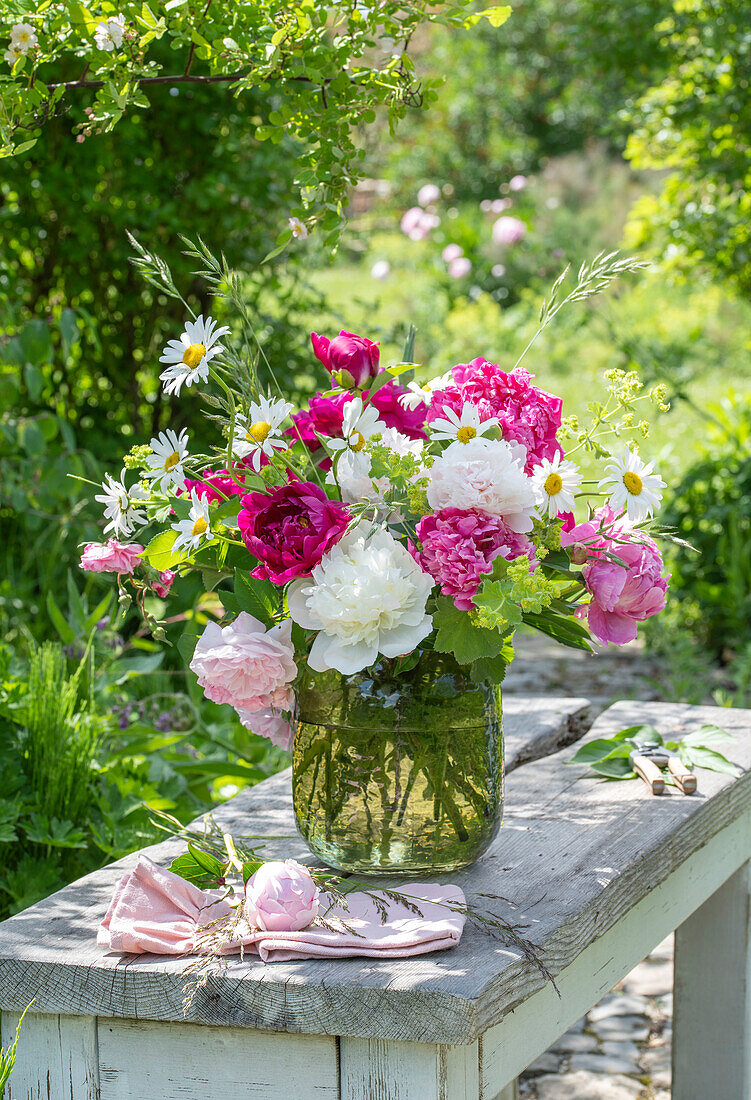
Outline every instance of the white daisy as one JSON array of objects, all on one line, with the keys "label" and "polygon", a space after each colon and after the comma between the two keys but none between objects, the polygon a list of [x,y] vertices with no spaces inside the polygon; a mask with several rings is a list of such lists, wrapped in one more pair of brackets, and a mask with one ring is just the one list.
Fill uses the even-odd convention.
[{"label": "white daisy", "polygon": [[[363,402],[359,396],[344,404],[342,438],[331,439],[327,441],[328,450],[340,459],[346,455],[347,476],[351,479],[366,477],[370,469],[370,457],[362,452],[368,439],[376,435],[380,436],[386,426],[378,419],[378,410],[372,406],[363,407]],[[335,460],[335,467],[340,463]]]},{"label": "white daisy", "polygon": [[101,22],[95,27],[95,42],[98,48],[107,52],[111,52],[122,45],[125,28],[125,17],[122,13]]},{"label": "white daisy", "polygon": [[20,57],[24,56],[24,51],[19,47],[11,44],[4,54],[5,61],[12,67]]},{"label": "white daisy", "polygon": [[281,426],[294,407],[291,402],[260,396],[257,402],[251,402],[247,416],[240,414],[237,418],[238,435],[233,442],[233,456],[242,459],[251,455],[251,466],[256,472],[260,471],[262,454],[272,458],[275,450],[286,450],[289,444],[284,440]]},{"label": "white daisy", "polygon": [[207,497],[200,498],[194,488],[190,495],[192,505],[188,517],[170,526],[179,534],[172,547],[173,554],[183,550],[190,552],[195,551],[204,540],[208,540],[213,537],[210,525],[209,504]]},{"label": "white daisy", "polygon": [[125,485],[125,469],[122,469],[120,481],[114,479],[109,473],[102,484],[103,493],[95,496],[95,500],[105,505],[104,512],[105,518],[110,521],[104,529],[105,535],[111,531],[115,534],[131,535],[136,526],[147,523],[146,513],[136,507],[138,502],[148,499],[148,495],[140,485],[135,484],[128,490]]},{"label": "white daisy", "polygon": [[11,29],[11,38],[10,47],[14,52],[17,51],[21,54],[25,54],[30,50],[38,46],[38,39],[33,25],[26,23],[20,23],[15,25]]},{"label": "white daisy", "polygon": [[620,456],[612,456],[613,460],[604,467],[610,474],[599,482],[599,488],[609,494],[611,505],[617,512],[625,508],[628,518],[637,523],[651,516],[662,500],[661,490],[666,488],[666,484],[654,471],[654,461],[644,464],[637,453],[626,448]]},{"label": "white daisy", "polygon": [[484,436],[489,429],[499,424],[498,418],[492,417],[481,422],[477,407],[469,403],[465,403],[460,415],[450,408],[444,408],[444,417],[431,422],[428,426],[434,439],[441,440],[457,441],[466,445],[474,438]]},{"label": "white daisy", "polygon": [[431,401],[433,392],[447,388],[453,381],[453,377],[450,371],[443,375],[432,379],[423,384],[412,381],[408,383],[406,392],[399,397],[399,402],[405,409],[414,410],[421,404],[429,405]]},{"label": "white daisy", "polygon": [[539,513],[541,517],[553,518],[561,512],[572,511],[575,506],[575,495],[581,485],[582,474],[579,468],[574,462],[564,459],[558,452],[553,460],[544,459],[532,471],[531,478],[537,499]]},{"label": "white daisy", "polygon": [[188,433],[183,429],[178,437],[171,428],[150,440],[152,454],[146,459],[150,468],[145,475],[154,482],[162,492],[166,492],[170,486],[180,487],[184,486],[185,476],[182,464],[188,455]]},{"label": "white daisy", "polygon": [[306,224],[296,217],[290,217],[288,221],[289,228],[294,238],[305,240],[308,236],[308,230]]},{"label": "white daisy", "polygon": [[170,340],[163,351],[160,362],[169,365],[160,375],[160,379],[165,383],[165,392],[178,394],[183,384],[189,387],[198,380],[205,382],[208,377],[210,360],[225,349],[217,340],[231,330],[226,326],[216,327],[216,323],[210,316],[204,321],[203,316],[199,315],[195,322],[188,321],[179,340]]}]

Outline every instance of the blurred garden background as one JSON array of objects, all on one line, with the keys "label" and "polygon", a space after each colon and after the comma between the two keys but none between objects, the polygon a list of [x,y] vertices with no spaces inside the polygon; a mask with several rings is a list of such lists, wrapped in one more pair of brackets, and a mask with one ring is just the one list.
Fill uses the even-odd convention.
[{"label": "blurred garden background", "polygon": [[[412,324],[416,329],[415,358],[425,379],[479,355],[510,367],[535,330],[540,299],[563,268],[620,247],[652,261],[649,270],[570,310],[536,342],[526,362],[539,384],[563,396],[566,414],[581,414],[606,369],[637,370],[646,384],[666,383],[671,404],[644,444],[668,484],[666,521],[703,554],[672,550],[673,602],[644,637],[657,693],[676,699],[751,706],[751,99],[751,41],[742,0],[640,0],[610,7],[594,0],[516,0],[509,18],[415,19],[407,44],[375,37],[368,47],[375,57],[396,58],[409,77],[397,110],[339,111],[327,75],[316,123],[339,136],[325,148],[315,130],[285,125],[284,100],[271,78],[235,93],[229,83],[155,83],[147,107],[135,102],[97,127],[84,87],[26,143],[7,146],[8,112],[0,120],[6,145],[0,178],[0,916],[20,910],[76,876],[145,843],[155,835],[154,809],[187,819],[288,763],[286,755],[231,720],[232,711],[206,701],[175,647],[153,641],[134,610],[121,614],[107,579],[79,571],[80,547],[101,536],[101,519],[91,483],[119,470],[122,453],[169,425],[199,431],[199,398],[187,390],[172,402],[158,384],[160,348],[182,330],[184,308],[146,283],[132,265],[128,232],[167,261],[191,304],[233,326],[234,318],[183,257],[180,234],[201,238],[241,274],[242,293],[267,356],[298,399],[326,387],[308,337],[345,328],[382,342],[382,361],[399,360]],[[168,601],[151,606],[175,644],[187,622],[205,623],[215,598],[196,581],[175,586]],[[311,215],[310,191],[329,186],[326,213]],[[154,48],[169,72],[176,39],[166,35]],[[186,40],[200,72],[205,28]],[[291,215],[308,225],[307,237],[289,237]],[[639,694],[625,675],[618,696]]]}]

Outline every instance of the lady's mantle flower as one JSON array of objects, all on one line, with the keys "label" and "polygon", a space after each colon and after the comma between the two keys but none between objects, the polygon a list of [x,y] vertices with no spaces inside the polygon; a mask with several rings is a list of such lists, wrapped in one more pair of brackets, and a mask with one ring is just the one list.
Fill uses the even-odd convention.
[{"label": "lady's mantle flower", "polygon": [[122,13],[101,22],[95,27],[95,43],[98,48],[106,52],[111,52],[122,45],[125,28],[125,17]]},{"label": "lady's mantle flower", "polygon": [[[10,48],[8,52],[12,52],[18,56],[24,55],[38,46],[38,39],[33,25],[26,23],[20,23],[14,25],[11,29],[11,33]],[[8,60],[7,53],[6,60]]]},{"label": "lady's mantle flower", "polygon": [[239,710],[254,713],[271,707],[290,708],[293,702],[291,684],[297,673],[291,636],[292,623],[289,619],[267,630],[263,624],[248,613],[242,611],[232,623],[224,627],[212,622],[207,625],[196,647],[190,665],[207,697],[218,704],[226,703]]},{"label": "lady's mantle flower", "polygon": [[654,461],[644,464],[636,453],[626,448],[620,457],[616,457],[604,467],[610,474],[599,482],[599,488],[609,493],[611,506],[618,511],[625,509],[629,519],[635,522],[639,522],[651,516],[662,500],[661,490],[666,488],[666,484],[654,471]]},{"label": "lady's mantle flower", "polygon": [[465,403],[460,413],[455,412],[451,407],[444,408],[445,417],[434,419],[429,426],[433,439],[440,440],[458,441],[463,444],[469,443],[472,439],[482,436],[494,426],[500,423],[494,416],[481,421],[478,409],[470,403]]},{"label": "lady's mantle flower", "polygon": [[274,400],[260,396],[257,402],[250,402],[247,416],[240,415],[237,419],[239,434],[233,442],[233,453],[235,457],[242,459],[250,456],[250,465],[257,472],[261,469],[262,455],[272,459],[275,450],[286,450],[288,445],[282,437],[281,426],[294,407],[292,403],[279,399]]},{"label": "lady's mantle flower", "polygon": [[146,514],[137,507],[138,503],[148,499],[148,495],[139,484],[135,484],[128,490],[125,485],[125,470],[123,469],[120,480],[115,480],[110,474],[106,474],[102,485],[103,493],[95,496],[95,500],[105,505],[104,512],[105,518],[111,521],[104,527],[104,534],[110,533],[130,535],[138,524],[145,524],[147,520]]},{"label": "lady's mantle flower", "polygon": [[378,410],[371,406],[364,408],[362,398],[358,397],[346,404],[343,411],[342,430],[343,438],[329,440],[327,444],[328,451],[347,459],[348,472],[351,477],[366,476],[370,466],[370,461],[367,455],[362,453],[366,443],[372,436],[382,434],[384,426],[379,420]]},{"label": "lady's mantle flower", "polygon": [[150,440],[151,453],[146,460],[149,468],[146,472],[146,477],[153,481],[161,492],[166,492],[170,486],[181,487],[185,486],[185,477],[182,464],[188,454],[188,433],[183,429],[179,436],[170,428]]},{"label": "lady's mantle flower", "polygon": [[524,473],[525,451],[522,446],[502,440],[490,440],[478,437],[466,443],[455,442],[436,458],[430,470],[427,494],[430,506],[436,511],[448,508],[469,509],[476,508],[502,519],[516,533],[526,533],[532,529],[532,516],[535,506],[535,492],[531,481]]},{"label": "lady's mantle flower", "polygon": [[581,485],[582,474],[578,466],[573,461],[562,459],[560,454],[556,454],[552,461],[544,458],[533,471],[531,478],[536,493],[539,513],[543,517],[553,518],[562,512],[571,512],[575,506],[575,495]]},{"label": "lady's mantle flower", "polygon": [[288,590],[290,617],[304,628],[319,631],[308,656],[309,666],[318,672],[333,668],[344,674],[352,674],[373,664],[380,653],[389,658],[411,652],[432,630],[432,617],[425,612],[426,601],[434,582],[419,567],[405,547],[382,527],[368,537],[353,531],[336,545],[313,571],[312,579],[295,580]]},{"label": "lady's mantle flower", "polygon": [[208,379],[209,365],[212,358],[224,350],[218,339],[231,331],[227,326],[216,328],[216,322],[209,316],[205,321],[200,314],[195,322],[188,321],[179,340],[170,340],[163,351],[160,362],[168,365],[160,376],[167,394],[178,393],[183,385],[190,386],[199,379],[204,382]]},{"label": "lady's mantle flower", "polygon": [[171,525],[173,530],[177,532],[178,536],[173,545],[172,550],[175,554],[182,550],[189,551],[195,551],[202,542],[213,537],[210,524],[209,503],[208,499],[199,497],[195,489],[191,489],[190,497],[192,503],[188,518]]},{"label": "lady's mantle flower", "polygon": [[288,221],[289,228],[293,237],[296,239],[300,239],[305,240],[308,236],[308,230],[306,225],[297,217],[290,217]]},{"label": "lady's mantle flower", "polygon": [[453,379],[450,371],[445,374],[430,380],[423,384],[412,381],[408,383],[406,390],[398,399],[399,403],[403,408],[411,410],[415,409],[422,405],[429,405],[431,401],[433,392],[445,389],[448,386],[453,384]]}]

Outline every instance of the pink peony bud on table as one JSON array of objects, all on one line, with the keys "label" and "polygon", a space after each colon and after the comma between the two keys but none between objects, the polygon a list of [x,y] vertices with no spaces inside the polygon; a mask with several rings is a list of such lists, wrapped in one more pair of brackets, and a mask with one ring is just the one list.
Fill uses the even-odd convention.
[{"label": "pink peony bud on table", "polygon": [[362,388],[378,373],[379,359],[379,346],[368,339],[343,330],[338,336],[331,340],[316,333],[311,334],[314,353],[336,381],[345,389]]},{"label": "pink peony bud on table", "polygon": [[247,921],[254,927],[270,932],[299,931],[309,926],[317,918],[319,890],[307,869],[293,860],[265,862],[247,882],[245,890],[245,906]]},{"label": "pink peony bud on table", "polygon": [[141,557],[144,547],[138,543],[123,544],[114,539],[109,539],[106,544],[100,544],[92,543],[85,546],[80,562],[80,566],[84,571],[99,572],[109,572],[121,574],[132,574],[137,566],[142,564]]}]

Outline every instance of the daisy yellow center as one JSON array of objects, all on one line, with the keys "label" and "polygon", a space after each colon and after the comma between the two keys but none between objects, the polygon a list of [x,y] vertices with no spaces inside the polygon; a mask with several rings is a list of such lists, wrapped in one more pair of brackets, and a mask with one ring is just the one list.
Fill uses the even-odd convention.
[{"label": "daisy yellow center", "polygon": [[271,425],[267,422],[259,421],[250,425],[246,434],[246,439],[250,442],[263,443],[267,438],[271,431]]},{"label": "daisy yellow center", "polygon": [[202,516],[200,516],[195,521],[192,528],[192,536],[198,536],[204,534],[208,527],[206,519]]},{"label": "daisy yellow center", "polygon": [[462,426],[457,433],[457,440],[462,443],[467,443],[472,439],[476,437],[477,433],[476,428],[469,426]]},{"label": "daisy yellow center", "polygon": [[171,472],[180,461],[180,457],[178,451],[173,451],[167,458],[164,463],[164,468],[165,472]]},{"label": "daisy yellow center", "polygon": [[626,471],[623,475],[623,483],[629,494],[636,496],[640,495],[643,489],[643,483],[641,477],[636,473],[632,471]]},{"label": "daisy yellow center", "polygon": [[118,496],[117,501],[119,509],[124,512],[128,510],[129,504],[129,500],[127,496]]},{"label": "daisy yellow center", "polygon": [[206,354],[206,349],[204,344],[200,343],[195,343],[188,346],[183,354],[182,361],[188,368],[195,369],[200,363],[203,358]]},{"label": "daisy yellow center", "polygon": [[365,447],[365,439],[362,433],[359,430],[354,432],[350,444],[352,451],[359,452]]},{"label": "daisy yellow center", "polygon": [[550,473],[546,479],[544,485],[544,490],[548,496],[554,496],[561,492],[563,485],[562,477],[556,473]]}]

